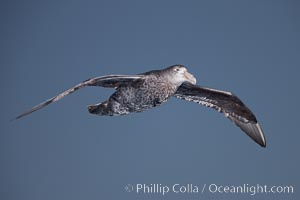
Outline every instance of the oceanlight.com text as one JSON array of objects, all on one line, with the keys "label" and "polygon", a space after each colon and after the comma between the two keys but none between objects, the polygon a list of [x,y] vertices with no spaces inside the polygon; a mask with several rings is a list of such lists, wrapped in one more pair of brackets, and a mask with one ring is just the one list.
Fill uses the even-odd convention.
[{"label": "oceanlight.com text", "polygon": [[135,193],[141,195],[141,194],[166,195],[171,193],[178,194],[187,194],[194,195],[207,193],[214,194],[242,194],[249,195],[253,196],[257,194],[294,194],[294,187],[291,185],[280,186],[280,185],[275,186],[271,186],[260,184],[251,184],[229,185],[224,185],[212,183],[210,184],[181,184],[177,183],[173,184],[161,184],[157,183],[151,184],[145,184],[139,183],[137,184],[127,184],[125,187],[125,191]]}]

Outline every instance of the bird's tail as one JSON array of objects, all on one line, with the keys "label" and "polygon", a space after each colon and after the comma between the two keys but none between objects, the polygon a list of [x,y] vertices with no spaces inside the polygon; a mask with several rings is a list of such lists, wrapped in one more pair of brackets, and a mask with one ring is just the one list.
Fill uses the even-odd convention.
[{"label": "bird's tail", "polygon": [[88,108],[89,113],[103,116],[104,115],[110,115],[108,116],[112,115],[112,111],[111,113],[110,109],[108,109],[108,101],[104,101],[104,102],[97,104],[93,105],[89,105]]}]

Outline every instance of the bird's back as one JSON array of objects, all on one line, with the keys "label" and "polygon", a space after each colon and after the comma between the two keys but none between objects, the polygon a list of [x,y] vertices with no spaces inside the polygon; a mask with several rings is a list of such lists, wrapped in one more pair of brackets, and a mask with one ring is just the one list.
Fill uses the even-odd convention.
[{"label": "bird's back", "polygon": [[124,85],[118,87],[115,93],[111,95],[110,99],[115,100],[123,106],[128,108],[130,112],[140,112],[150,108],[158,106],[167,101],[176,92],[176,88],[168,83],[168,81],[158,74],[157,71],[151,71],[144,74],[146,76],[141,79],[132,82],[132,83]]}]

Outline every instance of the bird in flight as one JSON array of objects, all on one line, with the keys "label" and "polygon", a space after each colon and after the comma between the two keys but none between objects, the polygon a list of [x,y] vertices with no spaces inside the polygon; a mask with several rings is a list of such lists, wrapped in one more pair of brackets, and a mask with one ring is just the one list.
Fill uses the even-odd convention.
[{"label": "bird in flight", "polygon": [[164,69],[151,71],[136,75],[110,75],[93,78],[86,80],[63,92],[35,106],[29,110],[17,116],[16,120],[30,114],[86,86],[96,86],[114,88],[115,92],[105,101],[97,104],[88,106],[88,111],[92,114],[103,116],[113,116],[126,115],[130,113],[143,111],[160,105],[168,100],[173,96],[185,100],[197,103],[214,109],[222,113],[233,122],[252,139],[262,147],[266,147],[266,141],[262,130],[255,116],[247,106],[236,96],[229,92],[209,88],[196,85],[196,78],[188,72],[186,67],[182,65],[174,65]]}]

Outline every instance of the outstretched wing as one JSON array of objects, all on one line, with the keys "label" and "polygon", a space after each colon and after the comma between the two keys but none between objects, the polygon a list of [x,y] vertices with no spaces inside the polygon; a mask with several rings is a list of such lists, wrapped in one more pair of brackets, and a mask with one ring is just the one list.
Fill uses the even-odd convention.
[{"label": "outstretched wing", "polygon": [[222,112],[232,121],[239,127],[251,138],[257,143],[263,147],[266,147],[266,141],[262,130],[256,119],[255,115],[251,111],[238,97],[233,94],[229,92],[212,89],[194,85],[184,82],[178,89],[174,96],[178,98],[198,103],[205,106],[213,108],[220,112]]},{"label": "outstretched wing", "polygon": [[86,86],[97,86],[115,88],[119,87],[121,85],[127,84],[135,80],[139,79],[143,77],[143,75],[109,75],[107,76],[103,76],[89,79],[80,83],[69,89],[35,106],[29,110],[17,116],[16,119],[18,119],[25,116],[30,114],[48,105],[53,102],[57,101],[74,92]]}]

